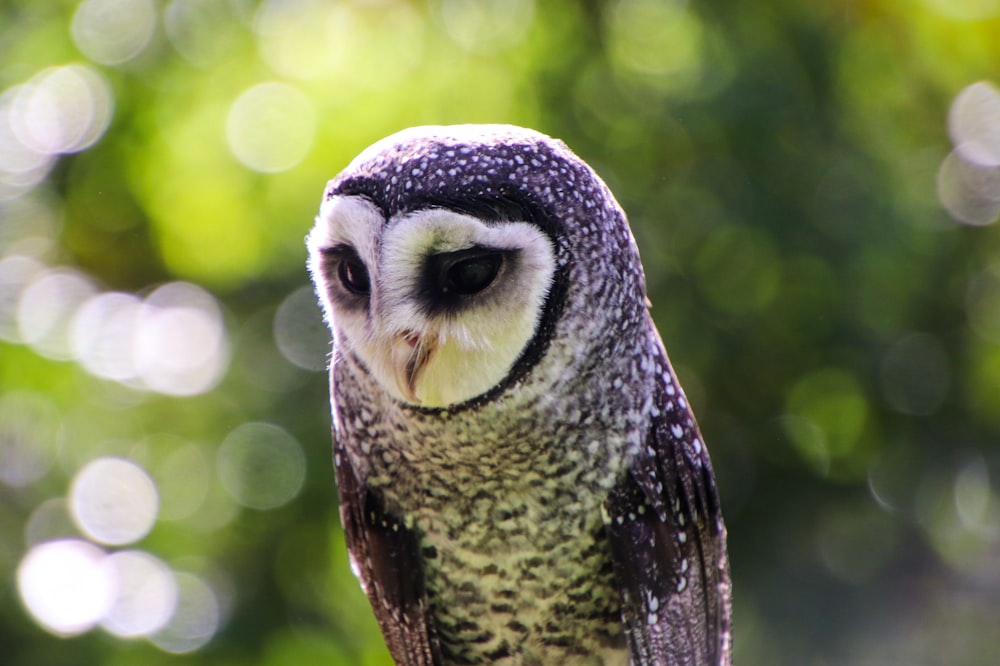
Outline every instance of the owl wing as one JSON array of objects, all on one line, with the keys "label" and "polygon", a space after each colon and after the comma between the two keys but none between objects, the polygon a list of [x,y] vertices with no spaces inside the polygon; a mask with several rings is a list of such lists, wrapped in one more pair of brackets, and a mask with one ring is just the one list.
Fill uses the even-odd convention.
[{"label": "owl wing", "polygon": [[338,443],[335,447],[336,472],[341,516],[352,567],[369,599],[391,655],[398,666],[436,666],[442,663],[439,644],[430,616],[421,563],[418,537],[398,519],[386,511],[376,493],[361,481],[345,450]]},{"label": "owl wing", "polygon": [[623,619],[633,666],[729,666],[731,637],[730,579],[724,526],[710,461],[691,412],[679,388],[661,344],[658,349],[660,378],[654,397],[653,418],[643,448],[605,503],[607,531],[623,601]]}]

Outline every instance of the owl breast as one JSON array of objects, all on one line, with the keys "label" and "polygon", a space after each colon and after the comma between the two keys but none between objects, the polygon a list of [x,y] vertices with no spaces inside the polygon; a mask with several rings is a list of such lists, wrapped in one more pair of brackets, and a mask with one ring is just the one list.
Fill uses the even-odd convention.
[{"label": "owl breast", "polygon": [[367,483],[381,494],[388,508],[420,536],[426,585],[445,653],[456,663],[496,663],[527,664],[628,663],[621,624],[620,592],[616,589],[601,516],[601,503],[622,473],[631,448],[636,445],[640,425],[606,398],[607,412],[597,413],[584,407],[593,397],[586,387],[557,401],[524,385],[510,399],[491,402],[475,410],[443,411],[413,409],[392,401],[379,401],[365,373],[344,368],[336,380],[346,399],[338,401],[344,445],[359,465],[367,465]]}]

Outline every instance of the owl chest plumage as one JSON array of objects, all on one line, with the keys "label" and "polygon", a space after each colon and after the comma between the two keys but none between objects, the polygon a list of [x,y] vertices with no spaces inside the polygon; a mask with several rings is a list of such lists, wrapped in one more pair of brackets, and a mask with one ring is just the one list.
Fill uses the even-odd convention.
[{"label": "owl chest plumage", "polygon": [[474,408],[452,411],[422,411],[385,399],[358,365],[343,362],[342,372],[334,371],[338,394],[338,442],[387,508],[419,536],[422,569],[444,649],[459,663],[498,662],[508,652],[515,663],[625,663],[619,592],[615,585],[601,514],[603,501],[620,478],[641,438],[643,418],[627,406],[637,404],[629,390],[603,392],[593,380],[608,373],[607,367],[577,375],[559,396],[533,389],[530,382],[498,400]]}]

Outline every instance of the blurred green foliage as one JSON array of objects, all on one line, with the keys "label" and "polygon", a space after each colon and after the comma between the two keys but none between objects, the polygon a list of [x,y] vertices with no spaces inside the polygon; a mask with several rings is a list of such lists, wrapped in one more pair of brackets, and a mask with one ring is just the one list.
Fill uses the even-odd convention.
[{"label": "blurred green foliage", "polygon": [[[653,312],[711,447],[729,527],[734,584],[737,664],[987,664],[996,660],[995,620],[1000,615],[1000,235],[996,226],[953,223],[937,201],[937,173],[949,152],[948,109],[957,94],[975,81],[1000,78],[1000,5],[986,0],[836,0],[824,3],[651,0],[365,0],[99,0],[40,2],[9,0],[0,5],[0,418],[0,633],[5,665],[388,664],[388,657],[348,563],[337,516],[330,454],[324,330],[308,293],[304,244],[324,183],[372,141],[408,125],[510,121],[561,137],[606,179],[628,212],[644,258]],[[25,608],[25,562],[32,547],[62,538],[96,541],[105,553],[139,548],[177,572],[183,603],[204,612],[165,630],[185,639],[130,638],[99,627],[47,632]],[[161,513],[148,535],[131,544],[108,544],[72,520],[73,480],[87,463],[108,455],[134,461],[157,483]],[[264,435],[259,453],[232,460],[223,443],[247,424]],[[87,329],[81,306],[114,292],[118,310],[92,309],[101,326]],[[109,337],[119,314],[136,338]],[[190,367],[164,365],[163,357],[189,359]]]}]

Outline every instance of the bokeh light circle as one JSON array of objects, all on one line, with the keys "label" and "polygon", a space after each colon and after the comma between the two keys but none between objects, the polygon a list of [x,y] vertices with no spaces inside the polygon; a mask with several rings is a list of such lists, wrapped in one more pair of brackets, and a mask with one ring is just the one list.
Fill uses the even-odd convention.
[{"label": "bokeh light circle", "polygon": [[989,514],[990,505],[994,500],[992,493],[988,467],[983,459],[977,456],[965,464],[956,475],[954,483],[954,497],[957,514],[966,528],[975,531],[994,531],[993,537],[998,536],[996,531],[1000,526],[991,520]]},{"label": "bokeh light circle", "polygon": [[72,514],[78,526],[84,534],[98,542],[111,545],[122,545],[132,543],[144,537],[154,525],[158,511],[158,496],[156,487],[150,476],[142,467],[128,460],[108,457],[95,460],[89,463],[78,472],[71,485],[69,500]]},{"label": "bokeh light circle", "polygon": [[491,53],[515,46],[524,39],[532,25],[535,11],[535,0],[439,0],[439,10],[443,25],[449,37],[467,51],[478,53]]},{"label": "bokeh light circle", "polygon": [[233,103],[227,120],[226,133],[230,148],[238,160],[250,169],[267,173],[281,172],[296,166],[307,154],[314,142],[316,130],[316,114],[313,103],[298,89],[286,83],[270,82],[256,85],[246,91]]},{"label": "bokeh light circle", "polygon": [[56,160],[52,155],[40,153],[23,144],[12,127],[15,120],[14,102],[23,86],[15,86],[0,93],[0,201],[14,199],[43,180]]},{"label": "bokeh light circle", "polygon": [[229,30],[232,26],[239,25],[230,3],[218,2],[214,0],[171,0],[164,10],[164,27],[166,35],[174,49],[186,60],[195,66],[208,67],[232,55],[236,40],[232,36]]},{"label": "bokeh light circle", "polygon": [[56,360],[72,360],[74,356],[71,333],[71,323],[78,308],[91,297],[97,293],[97,289],[90,278],[72,270],[66,269],[51,269],[39,275],[22,291],[17,308],[19,336],[22,341],[28,344],[40,355]]},{"label": "bokeh light circle", "polygon": [[93,297],[76,312],[72,328],[72,339],[76,357],[87,370],[98,377],[124,382],[135,378],[134,345],[142,299],[131,294],[112,292],[106,292]]},{"label": "bokeh light circle", "polygon": [[23,342],[19,329],[18,310],[18,304],[25,288],[32,283],[37,276],[45,270],[45,265],[31,257],[14,255],[0,259],[0,339],[15,343]]},{"label": "bokeh light circle", "polygon": [[952,144],[960,150],[963,159],[985,167],[1000,167],[1000,90],[988,82],[982,81],[967,86],[956,97],[949,108],[948,119],[948,129]]},{"label": "bokeh light circle", "polygon": [[345,56],[349,51],[350,44],[331,38],[327,26],[333,23],[338,10],[348,13],[356,4],[325,3],[320,0],[262,0],[257,7],[253,22],[260,57],[276,72],[284,78],[300,80],[328,76],[335,71],[332,66],[340,56]]},{"label": "bokeh light circle", "polygon": [[251,422],[237,427],[225,438],[218,451],[218,470],[222,484],[228,493],[243,506],[261,510],[274,509],[287,503],[296,496],[304,484],[306,471],[305,455],[299,442],[283,429],[269,423]]},{"label": "bokeh light circle", "polygon": [[425,19],[412,3],[398,0],[379,0],[375,2],[331,3],[320,0],[261,0],[253,20],[260,57],[277,73],[288,80],[319,80],[333,92],[338,104],[346,103],[361,89],[390,89],[406,84],[408,77],[419,65],[424,57]]},{"label": "bokeh light circle", "polygon": [[82,0],[72,20],[71,30],[73,39],[80,51],[92,60],[103,65],[118,65],[133,59],[141,53],[149,43],[155,31],[157,11],[152,0]]},{"label": "bokeh light circle", "polygon": [[43,543],[30,549],[21,562],[17,572],[18,589],[22,600],[31,615],[43,627],[56,635],[71,636],[88,631],[98,623],[110,607],[115,592],[109,570],[103,565],[105,553],[95,545],[75,538]]},{"label": "bokeh light circle", "polygon": [[1000,168],[983,166],[965,159],[962,150],[956,149],[951,151],[943,161],[938,171],[937,182],[938,197],[942,205],[951,217],[957,221],[971,226],[981,226],[993,223],[1000,214]]},{"label": "bokeh light circle", "polygon": [[91,146],[104,134],[112,118],[114,103],[110,86],[100,73],[87,65],[73,64],[44,70],[19,88],[10,111],[10,127],[21,145],[41,155],[50,155],[79,152]]},{"label": "bokeh light circle", "polygon": [[56,358],[76,358],[91,374],[136,388],[177,396],[197,395],[213,388],[228,370],[230,354],[221,308],[213,296],[200,287],[184,282],[169,283],[156,289],[144,300],[132,294],[115,292],[98,293],[65,271],[56,271],[56,278],[29,286],[21,300],[20,337]]},{"label": "bokeh light circle", "polygon": [[177,592],[177,600],[174,613],[165,627],[150,637],[151,641],[162,650],[176,654],[185,654],[197,650],[206,644],[216,634],[221,622],[221,611],[219,601],[214,591],[200,578],[190,573],[176,572],[175,577]]},{"label": "bokeh light circle", "polygon": [[314,290],[311,286],[304,286],[291,293],[280,305],[275,315],[273,329],[276,345],[286,359],[293,364],[301,368],[312,371],[324,371],[327,366],[327,360],[331,347],[329,330],[324,323]]},{"label": "bokeh light circle", "polygon": [[969,225],[980,226],[992,223],[1000,216],[1000,91],[992,83],[981,81],[965,87],[953,100],[948,113],[948,130],[953,149],[940,165],[937,177],[938,198],[949,215],[957,221]]},{"label": "bokeh light circle", "polygon": [[220,381],[229,365],[229,348],[221,310],[216,299],[200,287],[189,283],[175,282],[162,286],[150,294],[139,313],[135,343],[135,363],[137,375],[145,387],[167,395],[184,396],[196,395],[210,390]]},{"label": "bokeh light circle", "polygon": [[617,73],[639,80],[655,89],[668,90],[686,90],[694,85],[701,73],[705,38],[702,25],[696,14],[690,11],[688,3],[681,0],[619,0],[610,9],[607,38],[610,57]]},{"label": "bokeh light circle", "polygon": [[29,547],[56,540],[77,538],[79,534],[70,514],[67,500],[63,497],[52,497],[39,504],[31,513],[24,526],[24,541]]},{"label": "bokeh light circle", "polygon": [[177,605],[177,584],[173,571],[159,559],[144,551],[129,550],[113,553],[105,558],[104,565],[109,571],[109,575],[115,582],[115,594],[111,604],[99,624],[110,633],[121,638],[132,638],[149,635],[164,628],[174,613]]}]

